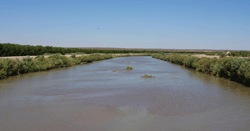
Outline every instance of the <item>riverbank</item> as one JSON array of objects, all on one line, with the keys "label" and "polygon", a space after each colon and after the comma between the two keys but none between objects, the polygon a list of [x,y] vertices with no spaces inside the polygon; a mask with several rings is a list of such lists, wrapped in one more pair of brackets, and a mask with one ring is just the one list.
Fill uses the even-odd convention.
[{"label": "riverbank", "polygon": [[201,57],[201,58],[189,55],[175,54],[153,54],[152,57],[158,59],[159,59],[170,62],[176,64],[183,65],[184,67],[191,68],[200,72],[201,72],[214,75],[219,77],[223,77],[239,83],[241,83],[249,87],[250,87],[250,59],[248,58],[227,57],[218,59],[216,58],[211,58]]},{"label": "riverbank", "polygon": [[93,62],[93,61],[97,61],[114,58],[117,57],[140,56],[145,56],[150,54],[99,54],[93,53],[95,54],[81,55],[61,55],[57,54],[48,56],[41,55],[43,56],[35,56],[31,57],[27,56],[15,58],[15,57],[0,59],[0,79],[6,78],[10,76],[32,72],[43,71],[59,68],[69,67],[75,65]]}]

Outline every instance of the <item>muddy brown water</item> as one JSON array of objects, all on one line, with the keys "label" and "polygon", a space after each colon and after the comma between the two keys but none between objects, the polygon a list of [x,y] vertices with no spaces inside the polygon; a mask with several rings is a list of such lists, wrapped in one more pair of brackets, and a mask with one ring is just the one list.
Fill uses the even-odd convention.
[{"label": "muddy brown water", "polygon": [[[225,79],[197,72],[163,61],[144,56],[145,57],[128,57],[118,58],[96,62],[86,65],[81,65],[69,68],[55,70],[44,72],[31,73],[18,76],[14,76],[0,81],[0,131],[229,131],[250,130],[250,88]],[[127,66],[131,66],[135,69],[131,71],[124,71],[112,72],[112,70],[123,69]],[[147,79],[140,78],[145,74],[149,74],[155,76],[155,78]]]}]

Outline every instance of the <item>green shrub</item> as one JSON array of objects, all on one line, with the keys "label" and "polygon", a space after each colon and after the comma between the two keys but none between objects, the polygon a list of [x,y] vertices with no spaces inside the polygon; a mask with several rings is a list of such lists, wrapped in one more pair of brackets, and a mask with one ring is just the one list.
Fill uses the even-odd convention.
[{"label": "green shrub", "polygon": [[202,58],[196,62],[195,65],[196,70],[200,72],[209,73],[209,75],[212,71],[210,65],[214,63],[213,59],[209,58]]},{"label": "green shrub", "polygon": [[29,57],[25,57],[21,60],[26,61],[32,61],[32,58],[28,56]]},{"label": "green shrub", "polygon": [[70,58],[76,58],[76,55],[74,54],[70,56],[72,57]]},{"label": "green shrub", "polygon": [[45,59],[44,55],[40,55],[35,58],[36,59],[40,61],[46,60]]},{"label": "green shrub", "polygon": [[237,73],[240,77],[244,79],[244,81],[248,82],[250,79],[250,62],[249,61],[246,61],[242,62],[242,63],[237,72]]},{"label": "green shrub", "polygon": [[226,54],[222,52],[222,53],[219,54],[219,57],[222,58],[226,57]]},{"label": "green shrub", "polygon": [[20,65],[21,65],[19,61],[20,60],[12,60],[8,59],[7,61],[6,59],[7,65],[7,69],[6,73],[7,71],[7,76],[10,76],[19,74]]},{"label": "green shrub", "polygon": [[195,64],[199,59],[200,58],[190,56],[188,57],[184,60],[184,66],[186,67],[195,69],[196,68]]},{"label": "green shrub", "polygon": [[8,66],[6,60],[0,60],[0,78],[3,79],[1,78],[6,78],[7,76],[7,70]]}]

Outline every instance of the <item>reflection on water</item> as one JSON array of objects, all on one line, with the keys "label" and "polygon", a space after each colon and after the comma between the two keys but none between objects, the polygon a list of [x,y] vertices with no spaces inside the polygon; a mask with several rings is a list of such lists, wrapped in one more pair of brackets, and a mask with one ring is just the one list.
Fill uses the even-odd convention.
[{"label": "reflection on water", "polygon": [[[134,131],[141,130],[145,131],[160,130],[164,131],[167,130],[224,130],[228,131],[241,130],[250,130],[250,88],[228,80],[210,75],[201,73],[149,57],[127,57],[125,58],[117,58],[69,68],[53,70],[46,72],[31,73],[12,77],[0,81],[0,130],[15,130],[24,131],[43,130],[55,131],[59,130],[63,131],[72,130],[80,131],[85,130],[115,131],[130,130]],[[135,69],[131,71],[124,71],[112,72],[112,70],[123,69],[127,66],[131,66]],[[153,79],[144,79],[140,78],[145,74],[149,74],[157,77]]]},{"label": "reflection on water", "polygon": [[[250,97],[250,88],[238,83],[231,81],[230,81],[227,79],[216,77],[215,77],[212,75],[206,74],[192,70],[190,70],[190,77],[196,76],[195,77],[195,78],[201,80],[205,82],[215,84],[213,85],[218,85],[220,86],[222,91],[224,91],[229,94],[235,95],[235,97],[244,98],[249,99]],[[246,104],[250,104],[250,103],[248,103]]]}]

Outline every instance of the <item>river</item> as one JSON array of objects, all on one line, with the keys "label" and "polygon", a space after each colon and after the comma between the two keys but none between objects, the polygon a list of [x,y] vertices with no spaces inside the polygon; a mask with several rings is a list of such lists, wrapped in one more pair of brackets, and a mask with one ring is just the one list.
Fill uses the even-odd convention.
[{"label": "river", "polygon": [[[250,130],[250,88],[234,82],[225,79],[183,68],[183,67],[149,57],[148,55],[141,57],[123,57],[111,59],[73,67],[42,72],[30,73],[17,76],[13,76],[6,79],[0,80],[0,130],[3,131],[103,131],[229,131]],[[127,66],[131,66],[135,69],[131,71],[122,71],[112,72],[112,70],[124,69]],[[155,76],[155,78],[140,78],[145,74],[149,74]]]}]

